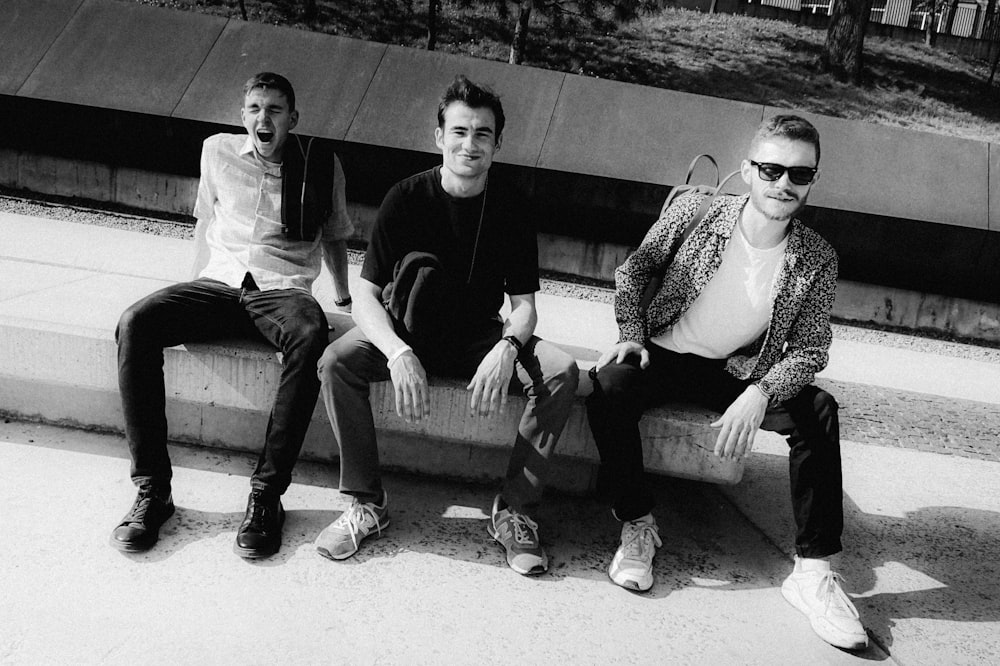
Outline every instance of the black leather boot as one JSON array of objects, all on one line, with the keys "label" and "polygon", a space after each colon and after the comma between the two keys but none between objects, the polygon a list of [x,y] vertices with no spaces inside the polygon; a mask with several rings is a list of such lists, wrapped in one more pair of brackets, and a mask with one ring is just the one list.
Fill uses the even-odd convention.
[{"label": "black leather boot", "polygon": [[237,554],[244,558],[251,559],[266,558],[277,552],[281,545],[281,532],[284,519],[284,513],[279,496],[255,489],[250,493],[244,519],[237,533],[234,549]]},{"label": "black leather boot", "polygon": [[151,548],[158,540],[159,530],[163,523],[174,513],[175,509],[170,491],[160,491],[151,485],[144,485],[139,488],[137,496],[130,510],[113,531],[110,541],[111,546],[123,552],[142,552]]}]

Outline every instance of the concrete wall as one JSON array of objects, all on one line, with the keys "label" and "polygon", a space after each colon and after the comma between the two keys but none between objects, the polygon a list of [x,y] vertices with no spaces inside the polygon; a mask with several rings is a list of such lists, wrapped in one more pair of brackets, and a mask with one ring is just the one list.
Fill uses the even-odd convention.
[{"label": "concrete wall", "polygon": [[[169,184],[156,173],[196,177],[199,143],[208,134],[237,125],[241,82],[260,69],[281,70],[297,84],[302,132],[336,141],[349,174],[349,198],[360,206],[376,206],[391,182],[437,161],[432,140],[437,95],[458,71],[494,86],[504,98],[509,121],[497,168],[520,180],[534,197],[544,233],[583,239],[583,247],[603,243],[637,245],[670,186],[679,183],[693,154],[710,151],[725,172],[736,168],[755,124],[779,109],[548,71],[107,0],[5,0],[6,21],[0,27],[0,110],[20,131],[0,134],[0,148],[20,162],[0,166],[3,185],[42,190],[46,155],[94,165],[74,168],[80,181],[108,182],[111,194],[141,206],[167,201],[170,191],[187,198],[190,184]],[[991,263],[1000,251],[1000,198],[988,174],[1000,164],[997,147],[989,144],[812,115],[824,139],[823,173],[807,216],[842,253],[846,279],[924,292],[1000,302],[1000,281]],[[168,202],[168,211],[187,206]]]}]

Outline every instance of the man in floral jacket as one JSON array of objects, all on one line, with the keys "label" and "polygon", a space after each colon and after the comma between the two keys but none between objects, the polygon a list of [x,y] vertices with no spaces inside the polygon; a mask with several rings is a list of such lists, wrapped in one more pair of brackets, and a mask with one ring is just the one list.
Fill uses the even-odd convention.
[{"label": "man in floral jacket", "polygon": [[837,404],[831,395],[809,384],[826,365],[832,337],[829,317],[835,294],[838,260],[829,244],[796,218],[818,176],[819,134],[807,120],[786,114],[765,121],[754,135],[740,172],[751,191],[742,197],[720,197],[678,251],[645,315],[639,305],[647,284],[657,274],[701,204],[703,196],[681,197],[655,223],[638,249],[616,272],[616,313],[621,340],[598,359],[594,393],[588,398],[588,416],[602,459],[601,484],[612,497],[614,515],[623,522],[621,543],[608,570],[614,583],[642,592],[653,585],[652,563],[656,547],[662,545],[651,511],[655,503],[644,481],[643,455],[638,423],[645,409],[674,397],[697,402],[720,413],[715,455],[735,460],[749,453],[760,427],[788,436],[792,503],[797,528],[795,568],[781,588],[786,599],[809,617],[814,630],[827,642],[849,650],[867,646],[867,636],[854,607],[831,570],[828,557],[840,551],[843,522],[841,469]]}]

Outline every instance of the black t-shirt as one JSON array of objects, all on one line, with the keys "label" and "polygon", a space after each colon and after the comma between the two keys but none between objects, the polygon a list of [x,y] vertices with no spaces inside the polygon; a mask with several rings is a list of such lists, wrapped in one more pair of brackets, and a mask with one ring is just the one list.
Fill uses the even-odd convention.
[{"label": "black t-shirt", "polygon": [[489,322],[497,320],[504,292],[515,295],[533,293],[539,290],[536,230],[527,212],[524,197],[501,182],[499,178],[489,180],[485,192],[475,197],[459,198],[449,195],[441,185],[440,166],[398,182],[391,188],[382,202],[370,239],[361,275],[365,279],[382,287],[391,281],[396,263],[411,251],[431,252],[440,259],[455,290],[455,297],[451,305],[453,324],[464,329],[478,329]]}]

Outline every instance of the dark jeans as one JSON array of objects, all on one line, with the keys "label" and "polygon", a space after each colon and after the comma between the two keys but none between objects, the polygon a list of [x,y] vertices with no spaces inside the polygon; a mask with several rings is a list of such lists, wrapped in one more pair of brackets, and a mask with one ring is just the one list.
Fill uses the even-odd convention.
[{"label": "dark jeans", "polygon": [[[611,495],[616,516],[625,522],[651,512],[655,502],[645,480],[642,445],[638,425],[644,410],[672,399],[696,403],[722,414],[750,383],[736,378],[725,371],[725,360],[712,360],[689,354],[678,354],[648,343],[651,364],[644,371],[638,368],[638,358],[630,357],[622,364],[612,363],[600,370],[593,392],[587,401],[588,417],[602,460],[600,487]],[[761,428],[785,435],[788,441],[791,500],[797,529],[796,550],[801,557],[823,557],[840,551],[843,525],[842,482],[839,436],[838,406],[832,396],[814,386],[806,386],[797,396],[768,408]]]},{"label": "dark jeans", "polygon": [[[504,500],[517,510],[530,514],[538,506],[547,476],[549,460],[572,407],[579,378],[577,365],[572,357],[550,343],[533,336],[518,355],[510,390],[523,388],[528,404],[521,419],[509,463],[502,495]],[[340,490],[364,501],[374,501],[381,495],[382,489],[373,413],[369,402],[370,382],[390,380],[385,357],[357,327],[329,345],[320,361],[318,371],[322,381],[322,395],[340,450]],[[419,357],[426,371],[438,375],[471,378],[480,362],[499,340],[501,330],[499,324],[462,345],[448,344],[446,354]]]},{"label": "dark jeans", "polygon": [[148,482],[168,489],[172,473],[168,455],[163,366],[165,347],[222,338],[262,339],[282,351],[282,371],[264,439],[264,447],[251,480],[252,487],[281,495],[286,490],[317,400],[319,384],[314,368],[327,343],[327,325],[324,313],[312,295],[298,290],[259,291],[249,277],[240,290],[214,280],[202,279],[166,287],[138,301],[124,312],[117,327],[119,382],[127,437],[132,460],[131,476],[136,486]]}]

